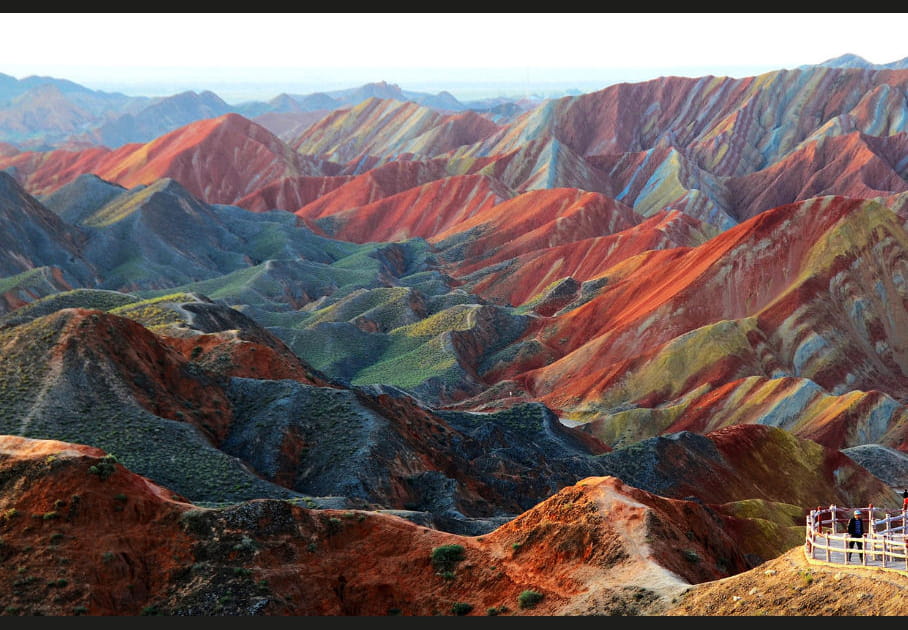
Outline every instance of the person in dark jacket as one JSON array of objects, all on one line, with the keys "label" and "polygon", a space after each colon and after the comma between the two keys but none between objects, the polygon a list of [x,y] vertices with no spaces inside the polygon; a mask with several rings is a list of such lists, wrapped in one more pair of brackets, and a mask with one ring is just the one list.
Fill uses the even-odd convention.
[{"label": "person in dark jacket", "polygon": [[852,518],[849,519],[847,526],[847,532],[850,538],[847,546],[848,550],[847,557],[847,561],[851,561],[852,549],[854,547],[863,551],[863,544],[862,539],[865,533],[864,521],[861,518],[860,510],[854,510]]}]

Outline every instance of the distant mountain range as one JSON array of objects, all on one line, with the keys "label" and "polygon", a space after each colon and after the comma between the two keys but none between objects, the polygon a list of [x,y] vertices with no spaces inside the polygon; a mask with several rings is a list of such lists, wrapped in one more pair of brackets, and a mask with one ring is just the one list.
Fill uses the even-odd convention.
[{"label": "distant mountain range", "polygon": [[[856,68],[878,70],[901,70],[908,69],[908,57],[888,63],[882,64],[878,64],[870,63],[859,55],[849,54],[845,54],[838,57],[832,58],[816,65],[820,66],[838,68]],[[810,68],[815,66],[806,65],[800,68]]]},{"label": "distant mountain range", "polygon": [[[168,96],[138,97],[92,90],[65,79],[33,76],[19,79],[0,73],[0,143],[9,143],[21,148],[43,149],[75,145],[99,145],[114,148],[130,143],[146,142],[186,124],[232,112],[257,121],[283,139],[289,139],[327,112],[356,105],[370,98],[411,102],[443,112],[472,111],[492,116],[495,120],[504,122],[538,105],[541,101],[503,97],[464,102],[445,91],[434,94],[403,90],[399,86],[382,81],[347,89],[305,94],[279,94],[267,102],[250,102],[231,106],[211,91],[188,91]],[[882,69],[902,69],[908,66],[908,58],[887,64],[872,64],[857,55],[842,55],[811,67]]]},{"label": "distant mountain range", "polygon": [[507,118],[536,105],[536,101],[502,98],[462,103],[447,92],[432,94],[401,90],[397,85],[379,82],[345,90],[299,95],[281,94],[266,102],[248,102],[232,107],[211,91],[196,92],[190,91],[163,97],[134,97],[92,90],[66,80],[47,77],[30,77],[19,80],[0,73],[0,141],[24,148],[43,149],[65,146],[102,145],[113,149],[128,143],[146,142],[188,123],[229,113],[238,113],[250,119],[259,119],[276,133],[281,134],[284,126],[292,126],[295,133],[301,131],[300,125],[315,120],[313,113],[320,114],[357,104],[370,98],[388,99],[412,102],[445,112],[477,111]]}]

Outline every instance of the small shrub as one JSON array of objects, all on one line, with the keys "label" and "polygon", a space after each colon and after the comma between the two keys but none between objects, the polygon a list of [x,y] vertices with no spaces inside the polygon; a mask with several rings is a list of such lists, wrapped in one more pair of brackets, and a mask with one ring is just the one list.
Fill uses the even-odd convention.
[{"label": "small shrub", "polygon": [[473,610],[473,605],[463,602],[455,602],[452,606],[451,610],[454,615],[461,616],[467,614]]},{"label": "small shrub", "polygon": [[523,590],[518,597],[518,601],[520,608],[525,609],[532,608],[544,598],[543,594],[534,590]]},{"label": "small shrub", "polygon": [[88,471],[91,474],[97,475],[101,480],[105,480],[115,472],[118,460],[113,454],[108,454],[101,459],[97,464],[91,466]]},{"label": "small shrub", "polygon": [[689,550],[684,550],[684,556],[687,561],[694,563],[700,561],[700,557],[696,551],[688,549]]},{"label": "small shrub", "polygon": [[431,561],[434,568],[440,573],[447,572],[452,572],[456,565],[465,558],[464,550],[463,546],[457,544],[441,545],[433,549],[431,556]]}]

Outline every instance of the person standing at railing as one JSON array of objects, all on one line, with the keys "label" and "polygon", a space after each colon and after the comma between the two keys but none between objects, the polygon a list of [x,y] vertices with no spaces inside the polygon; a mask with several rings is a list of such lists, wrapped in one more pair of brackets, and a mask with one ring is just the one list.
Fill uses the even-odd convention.
[{"label": "person standing at railing", "polygon": [[908,510],[908,489],[905,489],[903,493],[902,492],[903,501],[902,510],[904,511]]},{"label": "person standing at railing", "polygon": [[848,552],[846,557],[848,562],[851,560],[852,548],[856,546],[858,550],[863,550],[863,537],[865,533],[865,527],[862,519],[860,510],[854,510],[852,518],[849,519],[847,526],[847,532],[850,538],[847,546]]}]

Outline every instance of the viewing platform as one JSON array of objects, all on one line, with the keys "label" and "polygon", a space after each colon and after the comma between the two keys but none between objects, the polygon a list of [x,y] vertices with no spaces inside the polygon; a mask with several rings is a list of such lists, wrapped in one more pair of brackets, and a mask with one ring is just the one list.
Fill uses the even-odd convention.
[{"label": "viewing platform", "polygon": [[[888,510],[872,507],[844,507],[831,505],[826,508],[819,507],[810,511],[806,518],[805,556],[810,560],[855,567],[864,567],[897,571],[908,575],[908,548],[906,544],[906,520],[908,512]],[[865,534],[859,538],[852,538],[847,532],[848,521],[855,511],[859,511],[864,524]],[[854,546],[848,549],[848,542],[854,540],[861,542],[861,548]]]}]

